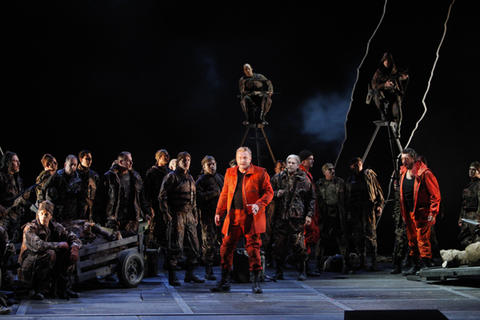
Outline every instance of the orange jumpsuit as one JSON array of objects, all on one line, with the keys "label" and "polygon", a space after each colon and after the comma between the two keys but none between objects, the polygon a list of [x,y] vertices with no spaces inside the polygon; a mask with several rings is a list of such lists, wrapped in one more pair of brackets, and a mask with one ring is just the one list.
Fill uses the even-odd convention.
[{"label": "orange jumpsuit", "polygon": [[[407,170],[404,166],[401,167],[400,188],[400,199],[401,213],[406,226],[409,245],[411,249],[410,255],[415,259],[426,258],[432,259],[430,239],[430,227],[435,224],[435,217],[438,215],[441,198],[439,186],[436,178],[428,167],[422,161],[417,161],[412,171],[415,178],[413,190],[413,211],[408,210],[405,200],[404,193],[404,180],[406,176]],[[433,217],[432,221],[428,221],[429,216]]]},{"label": "orange jumpsuit", "polygon": [[[221,268],[230,270],[233,264],[233,255],[237,242],[243,234],[246,239],[246,248],[249,259],[250,271],[262,270],[260,254],[260,248],[262,243],[260,234],[266,232],[266,226],[265,207],[269,204],[273,197],[273,190],[270,183],[270,177],[264,168],[251,165],[243,178],[242,185],[242,191],[243,209],[231,209],[237,183],[237,177],[238,167],[229,168],[226,173],[223,188],[219,198],[216,211],[216,215],[222,217],[226,215],[222,230],[224,236],[220,251],[221,257]],[[254,203],[260,208],[256,215],[251,213],[251,207]]]}]

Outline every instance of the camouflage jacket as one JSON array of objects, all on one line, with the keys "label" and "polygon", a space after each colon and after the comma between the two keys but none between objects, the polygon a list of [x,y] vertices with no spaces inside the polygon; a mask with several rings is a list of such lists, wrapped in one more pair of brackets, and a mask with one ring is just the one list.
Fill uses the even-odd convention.
[{"label": "camouflage jacket", "polygon": [[470,182],[463,191],[462,198],[462,206],[460,216],[460,220],[463,218],[467,218],[467,213],[475,212],[476,219],[480,219],[480,179],[477,179]]},{"label": "camouflage jacket", "polygon": [[270,81],[264,76],[262,74],[254,73],[252,77],[242,76],[239,81],[239,88],[242,98],[247,95],[251,95],[254,91],[267,92],[273,93],[273,86]]},{"label": "camouflage jacket", "polygon": [[223,187],[224,181],[224,177],[216,172],[214,175],[208,174],[203,174],[197,179],[196,183],[197,199],[197,203],[200,214],[207,214],[213,218],[215,215],[217,205],[219,197]]},{"label": "camouflage jacket", "polygon": [[346,201],[347,213],[354,207],[362,207],[366,206],[375,207],[382,207],[384,203],[384,198],[382,189],[376,177],[376,173],[370,169],[365,169],[357,178],[354,174],[348,178],[346,184]]},{"label": "camouflage jacket", "polygon": [[342,223],[342,227],[345,227],[344,223],[346,218],[345,197],[345,181],[341,178],[335,176],[333,180],[328,180],[324,178],[320,179],[316,184],[316,193],[318,206],[320,213],[321,219],[328,219],[329,216],[333,218],[339,216]]},{"label": "camouflage jacket", "polygon": [[[23,181],[18,173],[12,174],[8,174],[0,171],[0,204],[3,208],[7,209],[13,205],[15,200],[24,190]],[[27,203],[24,199],[20,199],[20,202],[15,211],[21,210],[23,213],[23,206]]]},{"label": "camouflage jacket", "polygon": [[[287,170],[285,170],[272,177],[271,184],[274,191],[275,210],[274,219],[304,218],[309,217],[313,217],[315,208],[315,194],[314,187],[308,178],[305,172],[301,170],[297,170],[293,177],[289,175]],[[284,194],[279,197],[278,194],[278,190],[284,190]]]},{"label": "camouflage jacket", "polygon": [[22,269],[29,268],[33,268],[33,266],[26,266],[22,263],[28,255],[41,255],[48,250],[59,250],[58,247],[60,242],[68,242],[69,247],[76,246],[80,249],[82,244],[78,237],[72,232],[67,231],[61,224],[51,221],[48,228],[44,228],[38,221],[36,218],[23,226],[23,240],[18,261],[22,265]]},{"label": "camouflage jacket", "polygon": [[192,213],[197,217],[196,198],[196,186],[193,177],[186,171],[179,167],[177,167],[175,171],[169,173],[164,179],[159,195],[160,209],[164,215],[168,214],[173,217],[177,212]]}]

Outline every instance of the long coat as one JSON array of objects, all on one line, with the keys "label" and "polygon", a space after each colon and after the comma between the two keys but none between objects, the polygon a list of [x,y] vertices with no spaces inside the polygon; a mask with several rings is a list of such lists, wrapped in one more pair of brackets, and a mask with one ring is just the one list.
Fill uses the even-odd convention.
[{"label": "long coat", "polygon": [[[255,204],[259,207],[259,211],[254,216],[252,226],[244,226],[244,229],[247,234],[256,234],[265,233],[266,227],[265,207],[269,204],[273,197],[273,191],[267,171],[263,168],[251,165],[244,177],[242,182],[243,208],[247,211],[247,205],[251,205]],[[237,175],[238,167],[228,168],[225,176],[224,185],[217,204],[216,215],[223,217],[226,213],[226,216],[222,230],[222,233],[226,235],[229,233],[230,219],[231,207],[237,183]]]},{"label": "long coat", "polygon": [[[428,221],[428,216],[436,217],[439,211],[439,209],[441,198],[439,186],[436,178],[427,166],[422,161],[417,161],[413,170],[415,174],[414,189],[414,207],[415,223],[416,227],[421,227],[435,224],[435,219]],[[400,187],[401,211],[404,221],[408,221],[409,217],[409,213],[404,202],[403,183],[407,170],[403,165],[401,169]]]}]

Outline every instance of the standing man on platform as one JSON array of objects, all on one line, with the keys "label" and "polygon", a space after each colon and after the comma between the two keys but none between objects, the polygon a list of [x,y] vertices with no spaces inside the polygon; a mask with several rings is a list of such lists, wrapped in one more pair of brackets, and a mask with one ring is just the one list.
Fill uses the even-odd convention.
[{"label": "standing man on platform", "polygon": [[161,149],[156,152],[155,157],[156,163],[147,171],[144,179],[145,191],[145,197],[152,213],[152,216],[149,222],[149,233],[146,242],[148,247],[151,248],[158,249],[162,241],[165,240],[165,221],[160,209],[158,198],[163,181],[166,175],[171,172],[170,168],[168,166],[170,159],[168,151],[164,149]]},{"label": "standing man on platform", "polygon": [[90,151],[86,150],[82,150],[79,154],[79,162],[77,170],[79,173],[83,183],[83,187],[85,199],[85,217],[91,222],[101,222],[99,217],[97,217],[94,208],[94,203],[96,191],[99,180],[99,175],[94,171],[90,169],[92,162],[92,155]]},{"label": "standing man on platform", "polygon": [[216,225],[220,226],[221,218],[226,215],[222,231],[224,235],[223,242],[220,249],[222,274],[221,280],[210,290],[213,292],[230,291],[230,274],[233,263],[233,254],[237,243],[243,234],[246,239],[246,248],[249,259],[249,268],[252,275],[252,292],[257,293],[262,293],[259,283],[262,267],[260,254],[261,240],[261,233],[265,233],[266,227],[265,208],[273,197],[273,190],[270,183],[270,178],[265,169],[251,164],[251,150],[247,147],[240,147],[236,153],[236,159],[238,166],[227,169],[223,188],[217,206],[215,221]]},{"label": "standing man on platform", "polygon": [[[320,238],[319,223],[320,218],[318,208],[317,201],[315,204],[315,210],[312,219],[311,223],[305,227],[305,240],[307,248],[308,254],[309,256],[311,252],[311,246],[316,246]],[[313,175],[309,172],[312,167],[313,169],[314,161],[314,157],[312,152],[308,150],[302,150],[299,154],[301,161],[300,170],[304,171],[307,177],[315,188],[315,183],[313,177]],[[316,268],[315,272],[311,274],[314,275],[319,276],[321,272],[321,269]],[[310,271],[308,263],[307,261],[306,268],[307,273]]]},{"label": "standing man on platform", "polygon": [[215,247],[217,236],[215,221],[216,208],[218,201],[224,182],[224,177],[217,172],[217,164],[215,158],[207,155],[202,160],[203,174],[196,180],[197,202],[201,225],[202,235],[202,244],[203,254],[202,258],[205,265],[205,279],[210,280],[216,280],[212,267],[213,266],[215,251]]},{"label": "standing man on platform", "polygon": [[243,111],[246,115],[246,119],[243,124],[256,123],[255,114],[253,114],[254,118],[250,118],[252,105],[254,103],[259,107],[261,107],[260,119],[264,125],[268,124],[265,119],[265,117],[271,106],[272,102],[271,97],[273,93],[273,87],[271,82],[264,76],[262,74],[254,73],[252,67],[248,64],[244,64],[244,70],[245,76],[242,76],[239,81],[239,88],[241,95],[241,101],[240,103]]},{"label": "standing man on platform", "polygon": [[417,160],[417,154],[412,148],[407,148],[402,151],[402,165],[400,175],[400,204],[402,216],[405,222],[410,250],[410,255],[413,259],[413,264],[412,268],[404,273],[404,275],[414,275],[421,267],[420,258],[427,267],[433,267],[431,245],[430,240],[431,230],[431,226],[435,224],[436,218],[439,211],[441,198],[439,186],[436,178],[429,168],[421,161]]},{"label": "standing man on platform", "polygon": [[293,255],[299,268],[299,273],[298,280],[303,281],[307,279],[306,274],[306,262],[308,258],[308,254],[304,238],[304,234],[305,226],[310,225],[315,209],[315,193],[314,186],[307,177],[305,172],[299,169],[300,159],[297,155],[291,155],[287,157],[287,169],[274,176],[271,181],[274,192],[275,203],[274,224],[274,243],[272,255],[276,262],[276,272],[273,279],[283,279],[283,268],[290,244],[292,248]]},{"label": "standing man on platform", "polygon": [[332,163],[327,163],[321,168],[325,177],[319,180],[316,184],[317,203],[321,217],[320,230],[321,236],[316,248],[316,261],[317,269],[321,270],[322,259],[324,251],[329,239],[335,238],[343,260],[342,273],[348,273],[350,266],[348,253],[348,239],[346,236],[346,220],[345,197],[345,181],[335,175],[335,168]]},{"label": "standing man on platform", "polygon": [[165,177],[159,195],[160,209],[166,221],[172,223],[171,246],[167,251],[166,263],[169,275],[169,284],[173,286],[179,286],[181,285],[175,273],[177,263],[183,252],[186,257],[186,270],[184,282],[202,283],[206,281],[197,277],[193,272],[197,264],[199,248],[199,244],[197,232],[198,217],[196,203],[196,189],[195,182],[189,172],[191,161],[191,157],[189,153],[185,151],[178,153],[176,169]]},{"label": "standing man on platform", "polygon": [[[382,210],[384,203],[383,193],[374,171],[370,169],[364,169],[362,158],[355,157],[350,160],[350,167],[354,172],[347,180],[346,186],[347,196],[347,215],[352,226],[357,253],[360,258],[360,267],[372,271],[378,270],[377,263],[377,247],[376,224],[377,218],[382,214]],[[367,268],[366,257],[366,250],[371,252],[371,265]]]}]

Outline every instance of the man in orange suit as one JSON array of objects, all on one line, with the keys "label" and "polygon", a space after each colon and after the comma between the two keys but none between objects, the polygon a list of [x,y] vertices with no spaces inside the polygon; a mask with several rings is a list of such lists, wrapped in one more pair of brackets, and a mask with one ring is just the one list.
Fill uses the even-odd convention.
[{"label": "man in orange suit", "polygon": [[252,292],[257,293],[262,293],[259,283],[262,267],[260,254],[261,240],[261,233],[265,233],[266,227],[265,207],[269,204],[273,197],[273,190],[270,183],[270,177],[265,169],[251,164],[252,153],[248,147],[240,147],[236,153],[237,166],[227,169],[223,188],[218,201],[215,218],[216,225],[220,226],[221,218],[226,215],[222,230],[224,236],[220,251],[222,273],[221,280],[210,291],[215,292],[230,291],[230,274],[233,263],[233,255],[238,241],[244,234],[246,241],[246,248],[249,259],[249,269],[252,274]]},{"label": "man in orange suit", "polygon": [[430,239],[431,226],[435,224],[437,213],[438,215],[441,198],[439,186],[436,178],[429,168],[421,161],[417,159],[416,151],[410,148],[407,148],[402,151],[402,162],[400,182],[400,201],[401,213],[406,226],[409,246],[411,250],[410,255],[413,259],[413,265],[411,269],[403,273],[405,275],[414,275],[421,267],[421,259],[426,267],[432,267],[433,263],[431,261],[432,255]]}]

